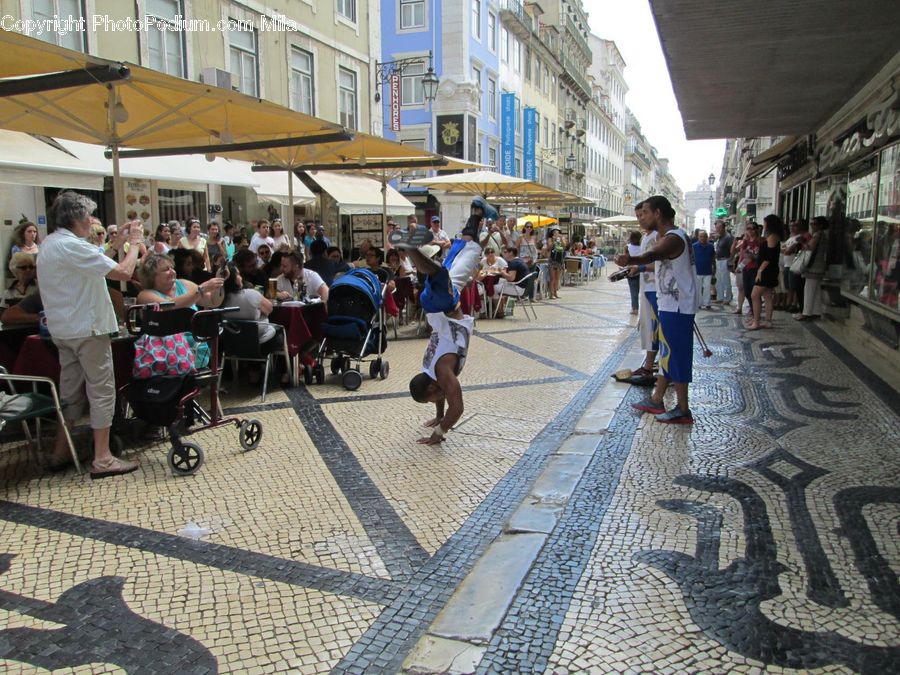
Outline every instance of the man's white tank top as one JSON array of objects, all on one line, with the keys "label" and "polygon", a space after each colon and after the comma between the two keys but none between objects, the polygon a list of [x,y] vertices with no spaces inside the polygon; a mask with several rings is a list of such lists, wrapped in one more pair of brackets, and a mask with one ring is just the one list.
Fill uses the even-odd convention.
[{"label": "man's white tank top", "polygon": [[681,238],[684,244],[682,253],[676,258],[656,261],[655,265],[658,307],[659,311],[672,312],[687,314],[696,314],[699,307],[699,286],[697,281],[693,250],[690,240],[682,228],[676,228],[667,232],[664,236],[676,236]]},{"label": "man's white tank top", "polygon": [[474,325],[473,317],[466,315],[461,319],[451,318],[442,313],[432,313],[425,316],[433,330],[423,359],[422,370],[433,380],[437,380],[435,368],[440,358],[447,354],[456,354],[458,358],[456,374],[460,374],[466,360],[470,338]]},{"label": "man's white tank top", "polygon": [[[646,271],[640,274],[640,288],[641,292],[656,292],[655,273],[655,265],[645,265]],[[640,250],[641,256],[657,243],[657,231],[651,231],[642,238],[640,246]]]}]

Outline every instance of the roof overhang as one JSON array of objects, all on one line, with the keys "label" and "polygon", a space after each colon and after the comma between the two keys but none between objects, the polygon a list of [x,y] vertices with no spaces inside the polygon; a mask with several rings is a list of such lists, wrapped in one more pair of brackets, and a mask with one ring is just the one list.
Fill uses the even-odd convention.
[{"label": "roof overhang", "polygon": [[756,0],[733,0],[725,4],[708,0],[649,0],[688,140],[812,134],[888,63],[897,53],[897,27],[900,23],[900,3],[881,0],[801,0],[761,3]]}]

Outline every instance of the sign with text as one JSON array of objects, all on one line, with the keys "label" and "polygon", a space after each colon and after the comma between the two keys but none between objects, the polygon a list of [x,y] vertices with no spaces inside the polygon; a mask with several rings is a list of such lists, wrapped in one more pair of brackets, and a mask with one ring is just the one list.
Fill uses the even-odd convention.
[{"label": "sign with text", "polygon": [[537,112],[535,108],[527,107],[524,110],[523,158],[524,160],[523,177],[528,180],[535,180],[536,176],[536,149],[537,119]]},{"label": "sign with text", "polygon": [[516,97],[514,92],[504,92],[501,96],[501,173],[505,175],[515,176],[515,117],[516,107],[515,105]]},{"label": "sign with text", "polygon": [[400,130],[400,117],[401,95],[401,79],[399,74],[396,73],[391,75],[389,80],[390,92],[390,106],[391,130],[396,132]]}]

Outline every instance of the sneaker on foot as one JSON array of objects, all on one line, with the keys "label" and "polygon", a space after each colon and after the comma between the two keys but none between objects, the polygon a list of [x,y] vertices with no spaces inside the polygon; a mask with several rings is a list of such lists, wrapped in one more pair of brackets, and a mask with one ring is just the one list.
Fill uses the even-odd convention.
[{"label": "sneaker on foot", "polygon": [[660,414],[656,414],[655,418],[658,422],[670,424],[675,424],[686,425],[693,424],[694,421],[690,410],[684,411],[678,407],[676,407],[669,411],[665,411]]},{"label": "sneaker on foot", "polygon": [[433,240],[434,236],[433,232],[429,229],[418,228],[412,231],[394,230],[389,234],[388,239],[391,245],[395,248],[411,250],[416,249],[428,244]]},{"label": "sneaker on foot", "polygon": [[647,412],[656,415],[666,412],[663,403],[657,403],[649,397],[639,402],[631,404],[634,409],[644,412]]}]

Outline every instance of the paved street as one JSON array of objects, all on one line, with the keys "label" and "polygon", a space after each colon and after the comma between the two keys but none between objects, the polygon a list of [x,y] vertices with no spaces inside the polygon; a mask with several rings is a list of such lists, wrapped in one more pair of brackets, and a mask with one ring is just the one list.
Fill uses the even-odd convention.
[{"label": "paved street", "polygon": [[[628,312],[628,286],[604,280],[561,290],[562,300],[537,306],[539,322],[529,323],[521,312],[501,321],[479,321],[462,378],[467,412],[440,448],[416,445],[431,410],[410,400],[406,383],[417,371],[426,342],[404,327],[387,352],[392,371],[385,381],[365,379],[359,392],[346,392],[331,376],[325,385],[274,392],[259,406],[258,387],[231,388],[225,408],[264,422],[261,448],[242,454],[233,427],[199,434],[208,461],[192,478],[172,478],[162,443],[141,451],[141,470],[124,478],[96,481],[73,473],[43,477],[21,441],[3,444],[0,467],[0,669],[7,672],[347,672],[719,672],[823,668],[825,672],[897,673],[900,662],[900,465],[897,393],[814,324],[801,325],[778,313],[775,330],[746,333],[736,317],[721,311],[703,312],[697,320],[716,355],[705,361],[695,354],[694,428],[664,426],[629,408],[644,392],[612,382],[611,373],[639,363],[637,335]],[[178,534],[191,521],[210,530],[197,541]]]}]

